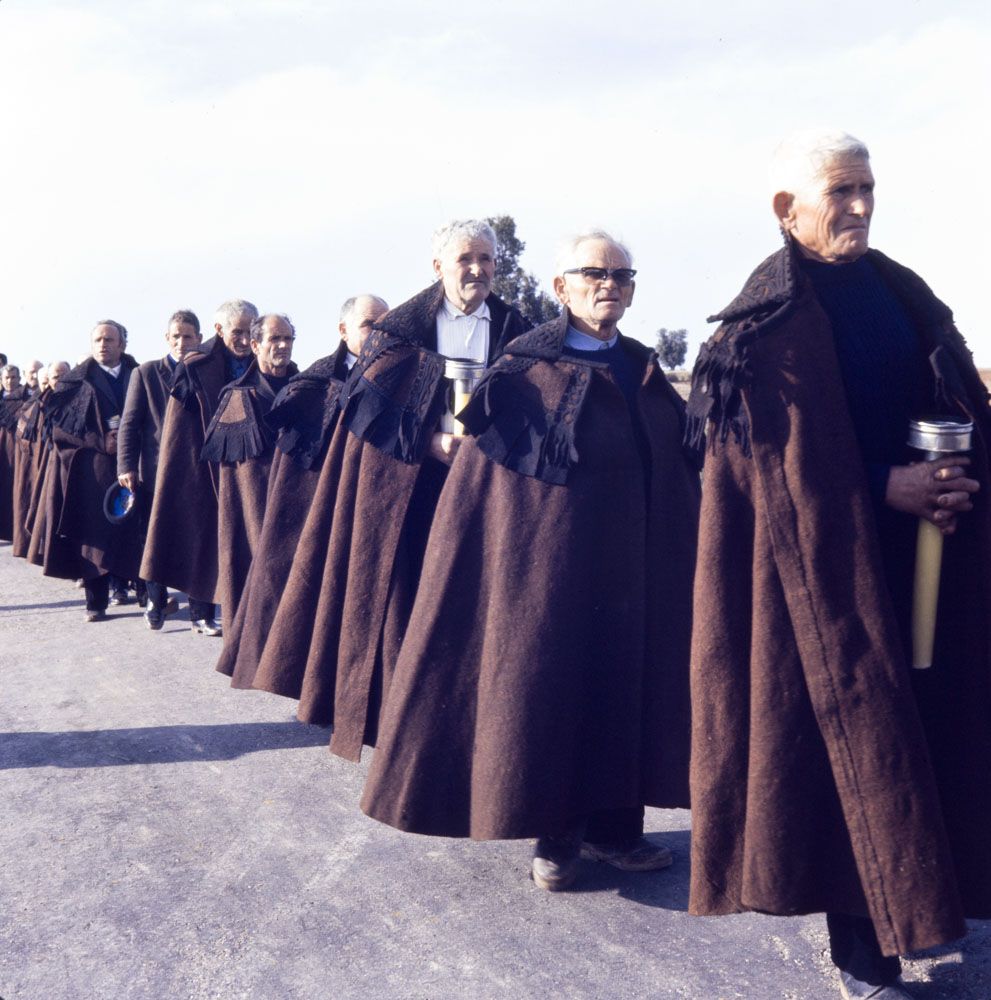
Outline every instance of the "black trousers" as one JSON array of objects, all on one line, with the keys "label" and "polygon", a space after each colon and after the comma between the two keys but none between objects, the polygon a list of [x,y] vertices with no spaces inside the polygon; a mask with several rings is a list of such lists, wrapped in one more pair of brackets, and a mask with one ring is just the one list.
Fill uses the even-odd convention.
[{"label": "black trousers", "polygon": [[159,612],[163,612],[168,600],[168,593],[167,589],[164,585],[151,581],[142,581],[148,597],[149,606],[153,609]]},{"label": "black trousers", "polygon": [[189,600],[189,613],[191,621],[206,620],[215,619],[217,606],[213,603],[196,600],[190,597]]},{"label": "black trousers", "polygon": [[830,945],[831,959],[836,967],[856,979],[874,985],[885,985],[894,982],[902,972],[899,957],[884,956],[881,951],[872,921],[867,917],[842,914],[826,913]]},{"label": "black trousers", "polygon": [[96,578],[84,580],[84,587],[87,611],[105,612],[108,608],[109,600],[110,574],[104,574]]},{"label": "black trousers", "polygon": [[597,845],[614,847],[632,844],[643,835],[644,807],[636,807],[595,811],[587,817],[578,817],[564,829],[548,831],[549,836],[566,840],[575,841],[583,840]]},{"label": "black trousers", "polygon": [[84,581],[84,587],[86,598],[86,611],[106,611],[109,604],[110,591],[127,590],[127,582],[112,574],[104,574],[99,577]]}]

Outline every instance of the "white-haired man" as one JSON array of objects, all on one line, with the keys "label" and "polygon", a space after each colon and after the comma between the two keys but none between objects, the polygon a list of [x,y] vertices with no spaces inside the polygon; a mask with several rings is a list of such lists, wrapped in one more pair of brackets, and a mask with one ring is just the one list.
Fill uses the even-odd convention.
[{"label": "white-haired man", "polygon": [[[964,916],[991,916],[991,666],[989,656],[991,526],[987,501],[989,425],[987,395],[949,311],[914,273],[868,247],[875,184],[865,144],[843,133],[804,133],[782,144],[775,161],[773,207],[787,245],[757,268],[698,357],[689,412],[692,443],[708,434],[692,651],[693,735],[692,772],[693,852],[690,910],[704,915],[750,910],[781,914],[826,912],[832,953],[845,997],[899,998],[911,995],[900,980],[899,954],[949,942],[965,933]],[[936,524],[946,536],[935,664],[927,671],[910,668],[913,557],[919,517]],[[972,456],[913,463],[907,443],[910,420],[935,412],[974,421]]]},{"label": "white-haired man", "polygon": [[218,596],[229,622],[233,621],[253,557],[261,536],[270,468],[273,460],[275,435],[267,425],[266,418],[276,397],[298,370],[291,357],[296,335],[292,321],[284,314],[271,313],[260,316],[250,325],[250,344],[255,360],[246,373],[224,388],[204,441],[202,460],[213,463],[218,470]]},{"label": "white-haired man", "polygon": [[299,717],[304,721],[334,724],[331,751],[357,760],[363,744],[374,744],[378,717],[417,584],[422,556],[437,500],[458,440],[439,428],[448,396],[445,369],[446,357],[469,358],[487,364],[500,354],[506,342],[529,326],[522,316],[491,292],[498,247],[494,231],[485,221],[467,220],[444,226],[434,234],[432,253],[436,283],[377,319],[335,404],[341,411],[328,447],[335,458],[324,463],[319,491],[335,499],[329,508],[314,508],[298,547],[285,592],[290,614],[276,618],[258,663],[240,663],[235,683],[300,697]]},{"label": "white-haired man", "polygon": [[191,626],[198,633],[211,636],[222,635],[216,616],[218,572],[217,523],[218,471],[213,463],[200,461],[204,438],[224,386],[245,374],[253,361],[249,331],[259,312],[252,303],[240,299],[224,302],[215,315],[215,336],[203,344],[201,349],[185,356],[173,373],[171,393],[162,430],[155,490],[140,576],[188,594]]},{"label": "white-haired man", "polygon": [[682,452],[683,404],[660,370],[654,352],[621,334],[618,326],[633,298],[635,271],[627,248],[598,230],[569,241],[559,258],[554,286],[563,314],[510,342],[458,417],[467,429],[436,509],[417,598],[393,677],[362,807],[373,818],[410,832],[481,839],[538,838],[532,865],[534,883],[551,891],[567,889],[577,877],[581,856],[633,872],[662,868],[673,860],[668,848],[643,838],[643,805],[686,806],[688,770],[688,653],[691,589],[698,503],[698,476]]},{"label": "white-haired man", "polygon": [[[319,359],[289,381],[286,391],[279,396],[279,405],[268,412],[267,425],[280,434],[272,461],[269,489],[265,499],[264,518],[238,609],[225,629],[225,643],[216,670],[233,677],[235,686],[250,687],[272,634],[275,645],[289,633],[295,642],[299,635],[309,635],[313,628],[311,600],[320,592],[312,580],[290,577],[305,524],[312,525],[306,542],[321,545],[326,537],[310,523],[310,508],[339,416],[340,392],[374,324],[389,310],[384,298],[371,294],[350,296],[342,305],[339,316],[340,343],[334,353]],[[301,666],[288,657],[278,657],[282,671],[298,674]],[[329,484],[332,491],[321,498],[324,509],[313,516],[326,515],[336,493],[336,484]],[[279,693],[299,695],[298,689],[287,690],[279,686]],[[300,606],[307,610],[297,616]]]}]

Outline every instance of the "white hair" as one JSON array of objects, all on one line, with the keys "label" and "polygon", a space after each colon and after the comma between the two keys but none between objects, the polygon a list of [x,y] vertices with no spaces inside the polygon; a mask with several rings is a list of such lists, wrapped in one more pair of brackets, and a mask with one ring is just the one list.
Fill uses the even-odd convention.
[{"label": "white hair", "polygon": [[248,314],[252,321],[258,318],[258,310],[256,306],[247,300],[235,299],[222,303],[217,309],[214,315],[214,323],[219,325],[226,330],[234,320],[241,314]]},{"label": "white hair", "polygon": [[368,299],[373,301],[383,309],[388,311],[389,307],[387,302],[379,296],[369,293],[364,293],[350,297],[343,303],[340,313],[339,322],[347,324],[354,312],[359,301],[363,299]]},{"label": "white hair", "polygon": [[792,194],[805,190],[816,183],[825,169],[835,162],[848,159],[870,160],[869,151],[862,141],[845,132],[834,130],[811,129],[797,132],[783,140],[774,151],[770,166],[769,177],[772,196],[781,192]]},{"label": "white hair", "polygon": [[494,230],[485,220],[454,220],[441,227],[434,232],[431,245],[433,260],[443,260],[445,252],[455,241],[481,239],[491,244],[494,256],[498,256],[498,241]]},{"label": "white hair", "polygon": [[575,266],[577,251],[584,243],[592,241],[605,241],[623,253],[627,260],[628,266],[633,267],[633,257],[626,245],[604,230],[591,230],[569,238],[561,244],[555,258],[554,276],[563,275],[564,271]]}]

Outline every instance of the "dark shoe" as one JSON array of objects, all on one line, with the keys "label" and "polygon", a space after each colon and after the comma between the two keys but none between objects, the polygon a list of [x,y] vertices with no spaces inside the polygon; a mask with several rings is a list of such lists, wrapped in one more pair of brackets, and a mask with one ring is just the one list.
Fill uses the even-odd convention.
[{"label": "dark shoe", "polygon": [[531,870],[531,877],[537,886],[548,891],[561,891],[570,887],[577,877],[581,842],[579,836],[567,837],[543,837],[538,839],[535,849]]},{"label": "dark shoe", "polygon": [[130,599],[127,591],[121,590],[113,592],[109,600],[109,605],[114,607],[128,604]]},{"label": "dark shoe", "polygon": [[222,630],[220,625],[213,619],[200,619],[192,622],[191,625],[192,629],[198,633],[209,636],[222,636]]},{"label": "dark shoe", "polygon": [[659,870],[670,866],[674,860],[671,851],[663,845],[653,843],[643,836],[631,844],[620,846],[594,844],[586,842],[581,843],[580,856],[587,860],[603,861],[623,871],[636,872]]},{"label": "dark shoe", "polygon": [[137,597],[137,601],[139,608],[144,609],[148,606],[148,600],[147,593],[144,592]]},{"label": "dark shoe", "polygon": [[106,620],[108,617],[105,611],[97,610],[87,610],[85,614],[85,622],[92,623]]},{"label": "dark shoe", "polygon": [[163,613],[150,606],[145,612],[144,616],[149,629],[157,631],[163,627],[164,619]]},{"label": "dark shoe", "polygon": [[167,602],[163,610],[163,614],[167,616],[178,613],[179,605],[175,598],[170,597]]},{"label": "dark shoe", "polygon": [[847,972],[840,971],[840,992],[844,1000],[913,1000],[913,995],[900,980],[886,985],[874,985],[856,979]]}]

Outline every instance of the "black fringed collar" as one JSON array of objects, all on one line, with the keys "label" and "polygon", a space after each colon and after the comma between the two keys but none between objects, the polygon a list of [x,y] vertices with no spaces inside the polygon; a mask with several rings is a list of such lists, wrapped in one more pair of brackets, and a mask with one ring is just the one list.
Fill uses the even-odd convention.
[{"label": "black fringed collar", "polygon": [[[570,321],[570,314],[565,307],[559,316],[516,337],[506,345],[505,351],[507,355],[531,358],[553,362],[557,361],[563,356],[565,340]],[[645,363],[652,353],[650,348],[633,339],[620,334],[620,341],[634,352]]]},{"label": "black fringed collar", "polygon": [[[439,280],[388,312],[375,323],[375,328],[391,336],[423,346],[431,350],[436,350],[436,319],[444,300],[443,284]],[[490,293],[485,301],[489,308],[491,316],[490,337],[490,358],[495,354],[502,338],[504,328],[510,315],[516,313],[519,327],[525,327],[526,321],[494,293]]]},{"label": "black fringed collar", "polygon": [[[722,324],[700,350],[692,376],[692,388],[687,407],[686,445],[700,456],[710,427],[710,445],[725,442],[731,434],[748,458],[751,454],[750,427],[742,406],[741,390],[751,382],[750,349],[756,340],[772,331],[791,313],[810,280],[802,273],[796,245],[786,236],[785,246],[764,260],[749,277],[742,291],[726,308],[708,319]],[[931,351],[938,387],[951,374],[937,356],[949,350],[965,368],[969,366],[969,352],[952,324],[952,311],[934,295],[918,275],[873,248],[866,255],[905,306],[926,341],[926,351]]]}]

